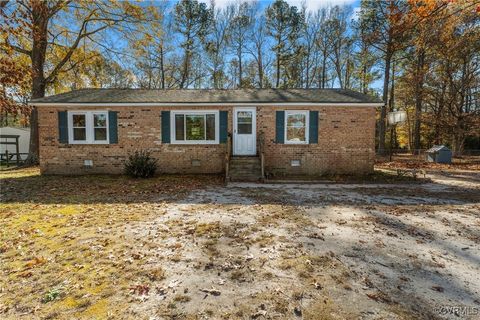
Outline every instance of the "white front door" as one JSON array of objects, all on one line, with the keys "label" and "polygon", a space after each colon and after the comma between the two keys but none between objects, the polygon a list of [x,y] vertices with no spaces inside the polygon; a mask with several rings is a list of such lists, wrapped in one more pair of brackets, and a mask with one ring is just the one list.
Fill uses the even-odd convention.
[{"label": "white front door", "polygon": [[246,107],[242,108],[238,108],[234,108],[234,118],[233,129],[234,134],[233,143],[233,155],[256,155],[256,107]]}]

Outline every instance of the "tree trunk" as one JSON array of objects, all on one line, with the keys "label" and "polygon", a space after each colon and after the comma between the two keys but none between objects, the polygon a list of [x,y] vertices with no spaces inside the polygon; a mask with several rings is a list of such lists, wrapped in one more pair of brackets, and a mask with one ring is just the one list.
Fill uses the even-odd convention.
[{"label": "tree trunk", "polygon": [[410,111],[409,113],[405,104],[405,107],[407,111],[406,113],[407,119],[406,124],[407,122],[408,138],[408,146],[410,151],[412,150],[413,146],[413,144],[411,120]]},{"label": "tree trunk", "polygon": [[180,89],[183,89],[185,87],[185,83],[186,83],[189,77],[189,71],[190,65],[189,67],[190,53],[187,51],[186,50],[185,56],[184,63],[180,85],[179,84]]},{"label": "tree trunk", "polygon": [[243,72],[242,67],[242,55],[241,44],[240,47],[238,51],[237,52],[239,64],[239,81],[238,88],[242,88],[242,76]]},{"label": "tree trunk", "polygon": [[348,89],[350,86],[349,79],[350,67],[350,63],[348,59],[347,58],[345,73],[344,83],[345,89]]},{"label": "tree trunk", "polygon": [[[390,90],[389,105],[389,112],[393,112],[395,108],[395,62],[393,62],[392,65],[391,78],[392,78]],[[396,131],[396,124],[390,124],[391,128],[390,135],[390,157],[392,154],[392,148],[393,150],[395,143],[396,145],[396,140],[394,140],[394,134]]]},{"label": "tree trunk", "polygon": [[336,63],[335,62],[335,67],[337,75],[339,80],[339,84],[341,89],[344,89],[344,83],[343,81],[341,69],[340,62],[338,60],[339,60],[338,58]]},{"label": "tree trunk", "polygon": [[423,86],[424,78],[423,73],[425,58],[425,52],[422,48],[418,53],[416,70],[415,97],[415,112],[414,135],[414,154],[419,154],[419,150],[421,147],[421,139],[420,141],[421,134],[420,129],[421,131],[421,120],[423,93]]},{"label": "tree trunk", "polygon": [[386,109],[388,102],[389,90],[390,72],[390,68],[392,56],[391,48],[387,48],[387,51],[385,57],[385,70],[384,74],[383,95],[383,104],[381,108],[379,123],[379,139],[378,152],[381,156],[385,154],[385,150],[386,116]]},{"label": "tree trunk", "polygon": [[305,76],[305,83],[306,81],[305,88],[307,88],[307,90],[310,86],[309,81],[310,83],[310,59],[311,51],[310,48],[306,54],[306,63],[305,67],[306,71]]},{"label": "tree trunk", "polygon": [[322,62],[322,77],[321,88],[324,89],[326,84],[326,63],[327,57],[325,49],[322,53],[323,53]]},{"label": "tree trunk", "polygon": [[362,91],[365,95],[366,94],[368,93],[367,78],[367,68],[366,64],[364,64],[362,70]]},{"label": "tree trunk", "polygon": [[455,156],[461,156],[463,152],[463,147],[465,139],[465,135],[461,125],[457,125],[458,128],[454,134],[453,139],[454,137],[453,146],[453,152]]},{"label": "tree trunk", "polygon": [[276,58],[276,88],[280,87],[279,86],[280,80],[280,53],[277,49]]},{"label": "tree trunk", "polygon": [[165,75],[164,62],[164,58],[163,43],[160,47],[160,63],[161,81],[161,89],[165,89]]},{"label": "tree trunk", "polygon": [[263,58],[261,49],[259,46],[258,53],[258,64],[259,82],[259,88],[263,88],[264,75],[263,70]]},{"label": "tree trunk", "polygon": [[182,73],[180,85],[179,84],[180,89],[183,89],[189,77],[190,68],[191,50],[192,50],[191,45],[189,45],[191,37],[189,33],[186,37],[186,41],[187,45],[185,48],[185,56],[183,64],[183,68]]},{"label": "tree trunk", "polygon": [[[41,98],[45,96],[46,85],[46,81],[44,73],[44,67],[46,54],[47,44],[48,9],[47,4],[40,1],[33,4],[32,17],[32,32],[33,39],[31,56],[32,66],[32,99]],[[26,164],[37,164],[39,159],[39,148],[38,117],[37,108],[33,107],[30,117],[30,125],[31,129],[30,133],[29,154],[26,160]]]}]

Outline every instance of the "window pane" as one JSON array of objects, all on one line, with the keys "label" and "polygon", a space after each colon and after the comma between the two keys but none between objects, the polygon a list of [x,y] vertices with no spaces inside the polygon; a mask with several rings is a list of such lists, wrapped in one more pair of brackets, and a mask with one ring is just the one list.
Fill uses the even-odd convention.
[{"label": "window pane", "polygon": [[206,117],[206,140],[215,140],[215,115],[213,114],[207,114]]},{"label": "window pane", "polygon": [[81,115],[79,114],[75,115],[74,113],[73,118],[73,126],[76,127],[85,127],[85,115]]},{"label": "window pane", "polygon": [[185,140],[184,133],[184,115],[175,115],[175,139],[178,140]]},{"label": "window pane", "polygon": [[95,128],[94,131],[94,139],[98,141],[107,140],[107,129],[105,128]]},{"label": "window pane", "polygon": [[306,118],[305,114],[289,114],[287,120],[287,126],[291,126],[299,128],[300,127],[305,127],[306,119]]},{"label": "window pane", "polygon": [[205,138],[205,117],[202,115],[187,115],[185,116],[186,120],[186,140],[204,140]]},{"label": "window pane", "polygon": [[240,134],[251,134],[252,132],[252,112],[250,111],[239,111],[237,114],[237,133]]},{"label": "window pane", "polygon": [[296,114],[287,114],[287,141],[304,142],[306,141],[306,115],[302,113]]},{"label": "window pane", "polygon": [[84,128],[73,128],[73,139],[77,141],[82,141],[86,140],[86,129]]},{"label": "window pane", "polygon": [[287,140],[289,141],[293,141],[302,142],[306,141],[305,136],[305,128],[287,127]]},{"label": "window pane", "polygon": [[94,114],[94,127],[106,127],[106,114]]}]

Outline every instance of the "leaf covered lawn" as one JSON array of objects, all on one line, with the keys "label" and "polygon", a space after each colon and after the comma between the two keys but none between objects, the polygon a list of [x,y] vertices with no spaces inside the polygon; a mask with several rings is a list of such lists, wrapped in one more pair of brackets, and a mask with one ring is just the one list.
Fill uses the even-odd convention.
[{"label": "leaf covered lawn", "polygon": [[[420,183],[412,183],[406,180],[384,183],[288,184],[263,184],[231,183],[226,187],[219,176],[163,176],[145,180],[130,179],[122,176],[40,176],[37,169],[24,169],[1,173],[0,234],[0,319],[7,319],[206,319],[443,319],[438,306],[458,306],[474,312],[480,305],[480,248],[480,175],[477,171],[439,173]],[[454,314],[447,314],[446,319],[458,319]],[[465,319],[476,319],[474,313]]]},{"label": "leaf covered lawn", "polygon": [[15,318],[22,315],[44,318],[65,318],[78,317],[94,319],[102,319],[123,313],[127,306],[121,299],[129,299],[132,284],[143,278],[147,280],[162,276],[163,270],[147,270],[142,268],[143,258],[135,255],[136,248],[127,242],[123,233],[127,224],[134,221],[147,220],[163,212],[166,200],[180,199],[193,190],[221,183],[221,178],[216,176],[186,177],[166,176],[148,180],[131,179],[121,176],[88,176],[76,177],[40,176],[37,168],[1,172],[0,237],[0,318]]}]

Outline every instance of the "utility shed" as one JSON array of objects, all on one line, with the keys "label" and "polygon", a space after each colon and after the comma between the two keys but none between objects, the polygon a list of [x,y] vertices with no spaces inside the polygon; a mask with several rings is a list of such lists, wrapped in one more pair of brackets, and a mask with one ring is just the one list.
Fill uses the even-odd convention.
[{"label": "utility shed", "polygon": [[[29,150],[30,134],[30,128],[6,127],[0,127],[0,135],[6,136],[11,135],[18,135],[19,137],[18,141],[19,145],[19,151],[21,160],[25,160],[27,158]],[[5,138],[1,137],[0,140],[0,154],[5,154],[7,150],[11,155],[16,154],[17,151],[14,144],[5,144],[5,142],[12,140]],[[16,156],[13,156],[13,159],[16,159]]]},{"label": "utility shed", "polygon": [[426,151],[426,158],[427,162],[444,163],[450,164],[452,160],[452,151],[447,147],[443,145],[434,145],[434,146]]}]

